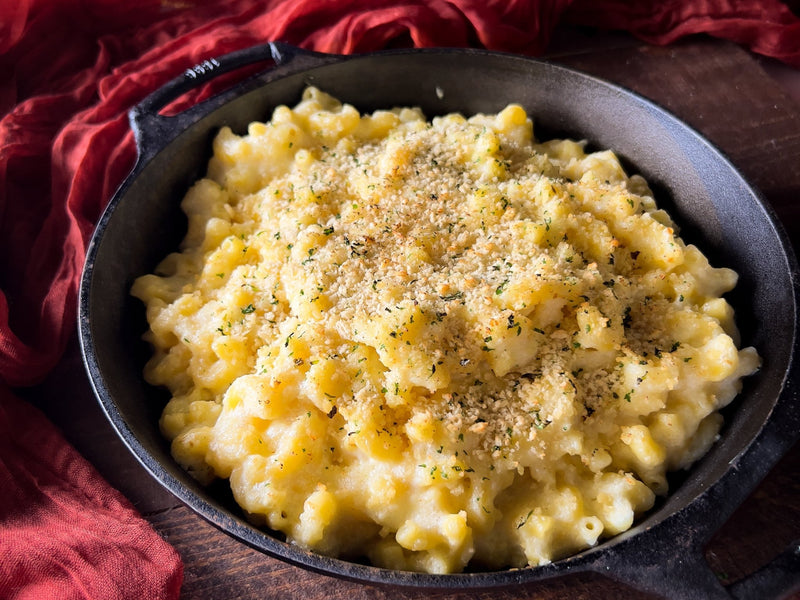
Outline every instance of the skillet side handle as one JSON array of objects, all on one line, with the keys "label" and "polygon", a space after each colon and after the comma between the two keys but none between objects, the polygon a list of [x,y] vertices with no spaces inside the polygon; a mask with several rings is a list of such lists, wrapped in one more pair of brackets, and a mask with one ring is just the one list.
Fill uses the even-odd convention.
[{"label": "skillet side handle", "polygon": [[695,545],[692,535],[686,536],[674,535],[663,536],[664,532],[655,532],[651,530],[637,536],[636,543],[630,544],[623,550],[605,558],[591,568],[595,572],[630,586],[638,590],[671,600],[731,600],[731,593],[721,582],[705,560],[702,550]]},{"label": "skillet side handle", "polygon": [[735,583],[728,588],[734,599],[741,600],[747,600],[759,598],[784,598],[795,592],[800,591],[800,540],[794,540],[789,547],[771,562],[748,577]]},{"label": "skillet side handle", "polygon": [[174,116],[162,116],[159,111],[182,95],[213,80],[220,75],[260,62],[272,61],[268,71],[278,67],[289,66],[293,69],[304,69],[342,59],[337,55],[323,54],[304,50],[283,42],[270,42],[237,51],[215,58],[210,58],[185,70],[182,75],[170,81],[149,95],[129,111],[129,121],[133,130],[141,163],[149,160],[170,141],[199,118],[206,101]]}]

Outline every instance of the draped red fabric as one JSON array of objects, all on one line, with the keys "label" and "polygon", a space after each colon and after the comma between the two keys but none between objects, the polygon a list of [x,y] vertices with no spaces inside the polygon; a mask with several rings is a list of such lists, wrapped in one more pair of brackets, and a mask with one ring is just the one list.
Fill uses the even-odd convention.
[{"label": "draped red fabric", "polygon": [[599,2],[587,1],[579,1],[564,16],[565,20],[577,25],[583,25],[605,29],[627,30],[646,42],[662,45],[668,44],[688,35],[702,33],[736,42],[745,46],[755,53],[777,59],[800,69],[800,19],[783,3],[775,1],[737,0],[656,1],[634,2],[627,0],[603,0]]},{"label": "draped red fabric", "polygon": [[181,577],[180,558],[72,448],[40,413],[17,398],[11,389],[40,382],[59,360],[74,329],[78,283],[88,239],[104,207],[133,164],[136,154],[126,111],[158,87],[204,59],[274,39],[323,52],[350,53],[371,51],[390,46],[472,46],[533,55],[543,52],[558,22],[624,30],[651,43],[664,44],[690,34],[705,33],[739,43],[757,52],[800,67],[800,20],[779,0],[641,0],[147,0],[130,3],[113,0],[9,0],[0,3],[0,255],[0,483],[0,598],[177,598]]},{"label": "draped red fabric", "polygon": [[121,494],[101,481],[94,468],[66,443],[38,410],[4,390],[0,390],[0,485],[5,497],[0,503],[0,597],[7,599],[80,599],[177,598],[182,580],[180,557],[149,526]]}]

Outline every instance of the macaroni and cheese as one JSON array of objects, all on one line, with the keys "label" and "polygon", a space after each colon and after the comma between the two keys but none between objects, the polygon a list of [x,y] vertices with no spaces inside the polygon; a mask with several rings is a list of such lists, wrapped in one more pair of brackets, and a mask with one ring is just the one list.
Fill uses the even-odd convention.
[{"label": "macaroni and cheese", "polygon": [[180,249],[134,283],[133,294],[145,302],[154,354],[144,370],[148,381],[172,393],[159,424],[177,461],[203,483],[228,478],[236,500],[253,522],[285,533],[294,544],[335,557],[365,557],[381,567],[439,573],[545,564],[623,531],[667,489],[666,472],[687,467],[710,448],[722,423],[718,410],[730,402],[760,362],[754,348],[739,349],[731,306],[721,296],[737,283],[734,271],[712,267],[696,247],[684,243],[640,176],[627,176],[612,151],[587,153],[583,143],[566,140],[536,142],[531,119],[518,104],[493,115],[447,115],[427,121],[418,109],[404,108],[364,114],[311,87],[296,107],[278,106],[268,123],[252,123],[243,137],[224,127],[215,138],[207,175],[183,199],[189,229]]}]

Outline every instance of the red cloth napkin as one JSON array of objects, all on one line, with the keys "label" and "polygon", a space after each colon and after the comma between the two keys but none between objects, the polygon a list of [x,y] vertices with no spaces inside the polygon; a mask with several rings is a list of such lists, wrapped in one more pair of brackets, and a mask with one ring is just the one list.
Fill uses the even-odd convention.
[{"label": "red cloth napkin", "polygon": [[37,409],[0,387],[0,488],[5,497],[0,502],[0,597],[7,599],[146,599],[177,598],[182,580],[181,559],[150,527],[123,496],[102,481],[94,468],[63,440],[56,430]]},{"label": "red cloth napkin", "polygon": [[77,453],[36,410],[18,400],[9,389],[38,383],[58,363],[74,327],[78,282],[87,243],[101,211],[135,161],[135,150],[126,115],[128,109],[162,84],[203,60],[265,41],[279,40],[319,51],[343,53],[364,52],[391,46],[473,46],[529,54],[542,53],[557,22],[626,30],[651,43],[664,44],[690,34],[703,32],[739,43],[800,68],[800,20],[779,0],[642,0],[326,0],[144,0],[135,4],[110,0],[19,0],[0,2],[0,253],[0,480],[0,598],[175,598],[182,578],[179,557]]}]

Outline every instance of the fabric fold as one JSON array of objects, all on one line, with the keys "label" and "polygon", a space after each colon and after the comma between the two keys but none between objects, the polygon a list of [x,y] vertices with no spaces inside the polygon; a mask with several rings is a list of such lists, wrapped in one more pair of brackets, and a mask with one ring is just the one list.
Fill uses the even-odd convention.
[{"label": "fabric fold", "polygon": [[0,502],[0,594],[7,599],[127,599],[138,598],[169,599],[178,597],[182,579],[180,556],[140,516],[127,499],[107,484],[92,466],[61,435],[40,411],[17,397],[4,386],[0,385]]}]

